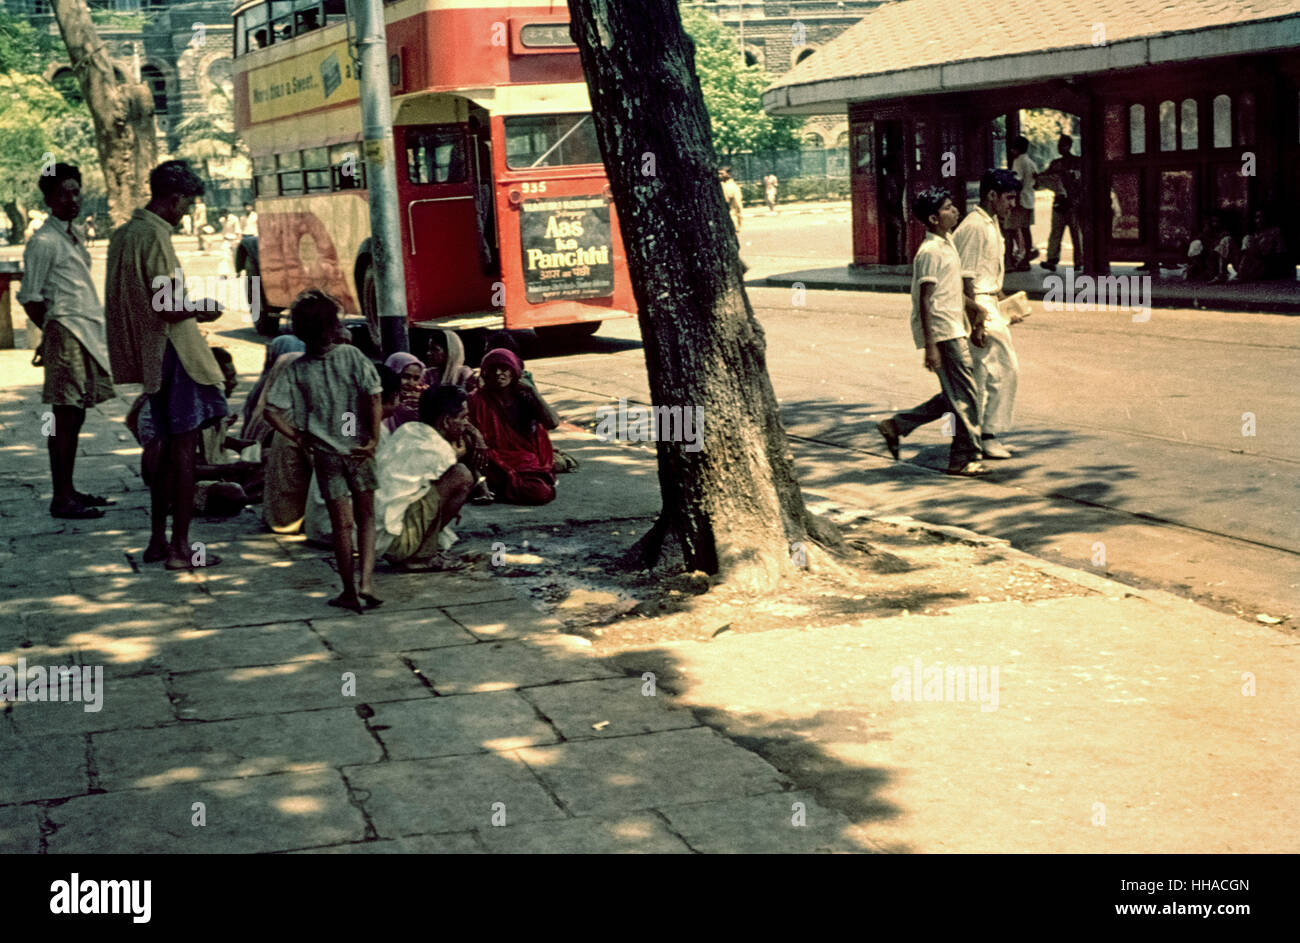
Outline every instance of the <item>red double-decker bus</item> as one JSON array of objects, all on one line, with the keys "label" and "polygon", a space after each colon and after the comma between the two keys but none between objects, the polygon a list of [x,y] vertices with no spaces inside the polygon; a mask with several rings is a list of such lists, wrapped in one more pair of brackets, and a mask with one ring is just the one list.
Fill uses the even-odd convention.
[{"label": "red double-decker bus", "polygon": [[[570,36],[565,2],[510,3],[503,0],[398,0],[384,5],[408,316],[411,328],[527,328],[579,335],[594,333],[602,320],[631,316],[636,311],[615,212],[598,148],[579,56]],[[237,270],[260,276],[263,310],[258,329],[273,333],[277,315],[303,288],[322,288],[340,300],[348,314],[364,316],[377,344],[379,336],[357,79],[344,0],[249,0],[234,11],[236,125],[252,156],[259,234],[244,238],[236,251]]]}]

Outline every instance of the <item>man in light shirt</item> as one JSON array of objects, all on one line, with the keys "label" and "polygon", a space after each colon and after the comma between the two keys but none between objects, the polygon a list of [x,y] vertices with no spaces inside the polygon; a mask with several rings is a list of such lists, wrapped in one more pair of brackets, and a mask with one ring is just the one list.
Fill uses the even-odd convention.
[{"label": "man in light shirt", "polygon": [[83,233],[74,224],[81,211],[81,177],[78,167],[58,162],[51,172],[37,181],[51,214],[33,235],[24,252],[22,287],[18,297],[33,324],[44,331],[39,354],[46,373],[42,401],[50,405],[54,421],[46,436],[54,490],[49,512],[56,518],[87,519],[103,517],[101,507],[115,503],[109,499],[76,491],[72,482],[79,437],[87,409],[115,397],[105,331],[105,315],[91,273],[91,261]]},{"label": "man in light shirt", "polygon": [[[213,303],[184,297],[184,276],[170,240],[174,229],[205,189],[184,161],[166,161],[150,173],[150,201],[112,234],[109,242],[105,288],[105,304],[112,368],[119,382],[139,382],[150,399],[151,414],[162,441],[157,474],[152,485],[151,539],[142,556],[145,562],[163,561],[169,571],[217,565],[221,559],[201,546],[189,544],[189,531],[194,505],[196,453],[201,430],[224,419],[229,411],[223,391],[226,380],[197,323],[216,321],[222,313]],[[173,524],[171,542],[165,538],[168,516]]]},{"label": "man in light shirt", "polygon": [[1006,266],[1012,271],[1029,271],[1029,263],[1040,254],[1034,246],[1030,227],[1034,221],[1034,194],[1039,168],[1028,155],[1029,145],[1027,138],[1022,135],[1014,139],[1009,148],[1012,157],[1011,170],[1020,178],[1021,186],[1018,196],[1018,205],[1009,211],[1010,229],[1018,245],[1017,253],[1018,259],[1014,265]]},{"label": "man in light shirt", "polygon": [[997,438],[1010,429],[1018,380],[1018,362],[1011,339],[1010,324],[999,308],[998,301],[1005,297],[1002,291],[1005,247],[1000,222],[1014,206],[1020,183],[1012,171],[990,169],[983,174],[980,183],[980,205],[970,212],[956,229],[952,239],[960,256],[965,307],[972,321],[971,343],[978,389],[979,417],[982,439],[981,449],[986,459],[1008,459],[1014,453]]},{"label": "man in light shirt", "polygon": [[457,386],[430,387],[421,394],[419,406],[420,420],[404,423],[384,439],[377,452],[378,484],[375,501],[376,549],[390,563],[408,572],[458,568],[458,563],[443,554],[457,538],[448,525],[457,518],[476,480],[466,463],[465,433],[469,424],[466,393]]},{"label": "man in light shirt", "polygon": [[919,193],[913,202],[913,213],[928,229],[913,263],[911,331],[917,347],[925,350],[924,367],[937,374],[942,390],[925,403],[880,421],[876,427],[894,459],[899,458],[899,440],[916,428],[950,413],[953,418],[953,436],[949,454],[947,474],[975,477],[987,473],[980,461],[980,427],[972,358],[967,344],[970,328],[963,299],[960,258],[949,235],[960,214],[948,191],[936,186]]}]

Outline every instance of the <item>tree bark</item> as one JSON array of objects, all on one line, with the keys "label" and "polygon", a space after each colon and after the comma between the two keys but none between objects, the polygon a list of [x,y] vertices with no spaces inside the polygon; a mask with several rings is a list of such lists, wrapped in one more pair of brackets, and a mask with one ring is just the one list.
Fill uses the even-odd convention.
[{"label": "tree bark", "polygon": [[101,168],[104,176],[111,222],[114,228],[126,222],[135,208],[148,200],[148,178],[155,161],[156,134],[152,93],[143,83],[118,81],[105,45],[95,29],[85,0],[50,0],[57,21],[84,99],[92,117]]},{"label": "tree bark", "polygon": [[10,235],[8,241],[10,245],[18,245],[25,242],[25,231],[29,218],[26,210],[14,200],[8,200],[3,205],[3,210],[10,223]]},{"label": "tree bark", "polygon": [[765,591],[806,559],[809,533],[829,542],[837,536],[807,514],[765,363],[765,340],[743,287],[738,244],[721,192],[709,121],[694,64],[694,47],[682,28],[676,0],[570,0],[572,35],[579,48],[593,108],[595,127],[611,186],[634,289],[654,406],[703,407],[702,449],[687,452],[683,442],[657,442],[658,467],[663,506],[657,524],[638,546],[646,562],[707,572],[748,590]]}]

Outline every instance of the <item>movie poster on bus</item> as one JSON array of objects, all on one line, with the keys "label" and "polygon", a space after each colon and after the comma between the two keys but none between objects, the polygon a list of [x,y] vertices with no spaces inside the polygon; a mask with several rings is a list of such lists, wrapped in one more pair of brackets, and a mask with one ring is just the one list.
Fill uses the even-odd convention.
[{"label": "movie poster on bus", "polygon": [[521,204],[521,240],[526,298],[531,303],[563,299],[572,299],[610,296],[615,288],[609,201],[602,195],[583,195],[527,200]]}]

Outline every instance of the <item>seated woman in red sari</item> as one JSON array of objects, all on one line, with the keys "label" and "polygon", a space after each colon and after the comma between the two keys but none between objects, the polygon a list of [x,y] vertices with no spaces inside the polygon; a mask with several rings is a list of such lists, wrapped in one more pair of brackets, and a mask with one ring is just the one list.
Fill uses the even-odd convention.
[{"label": "seated woman in red sari", "polygon": [[554,453],[547,430],[558,427],[558,415],[533,388],[520,382],[522,363],[510,350],[496,349],[484,355],[481,364],[482,387],[469,400],[470,420],[483,436],[487,446],[484,474],[498,501],[533,505],[546,504],[555,498]]}]

